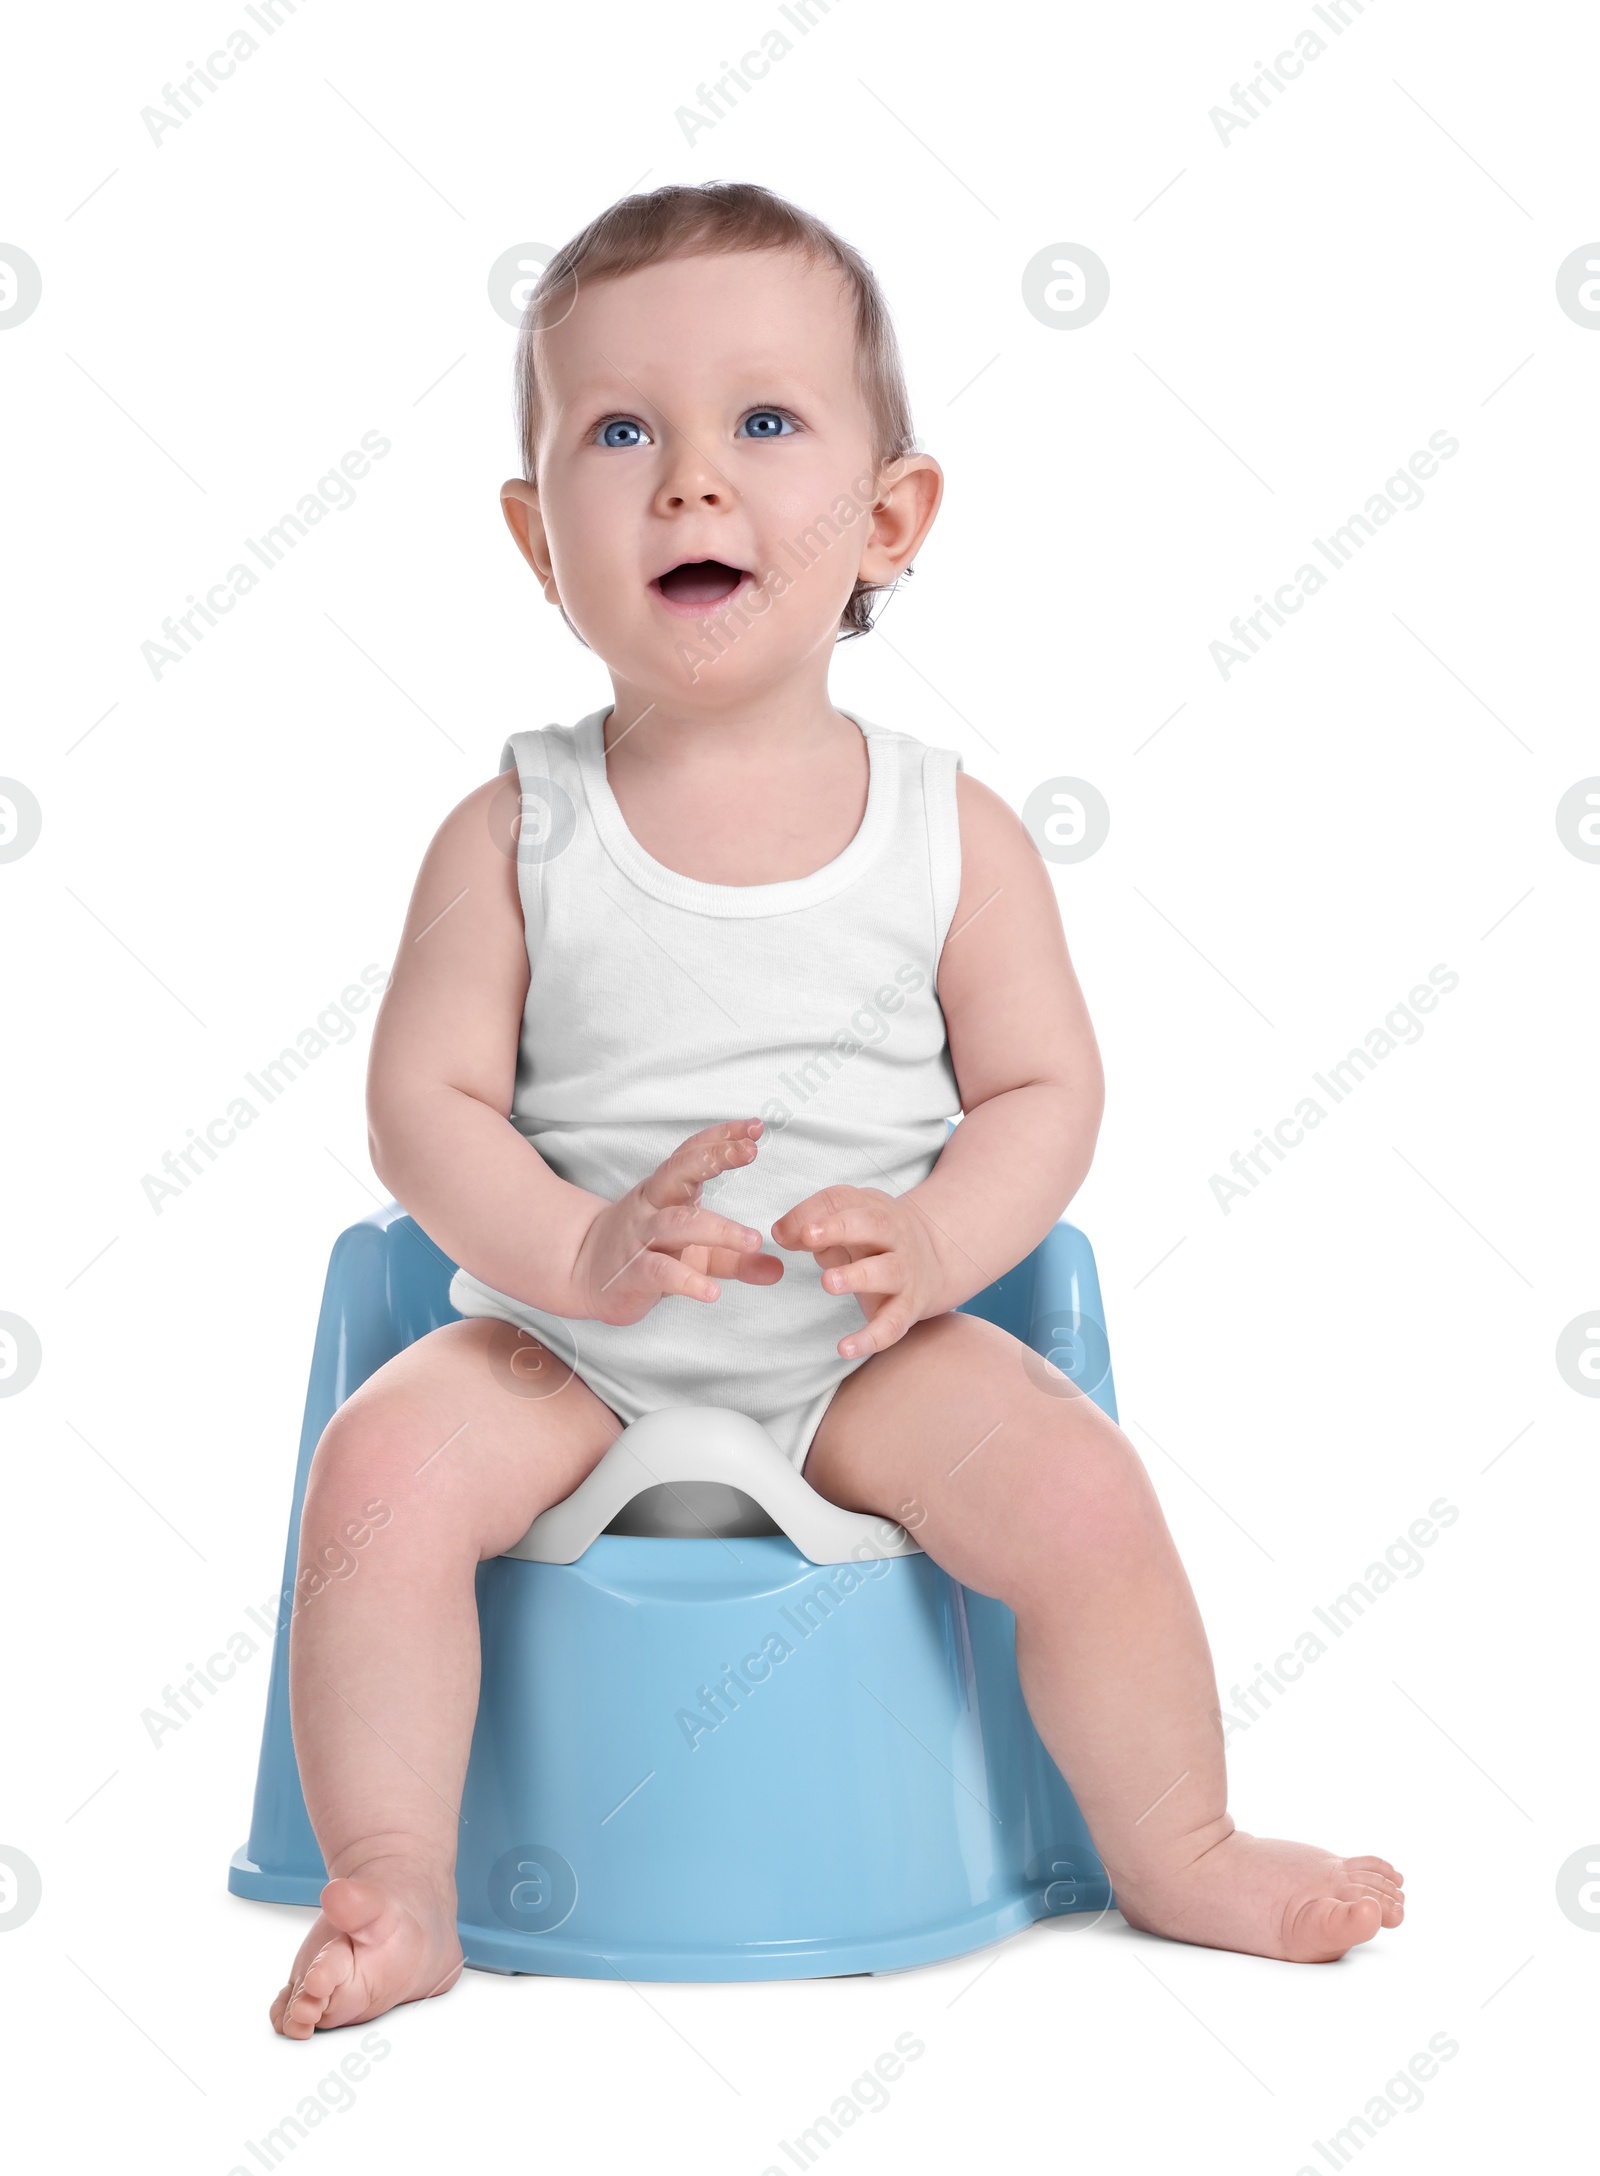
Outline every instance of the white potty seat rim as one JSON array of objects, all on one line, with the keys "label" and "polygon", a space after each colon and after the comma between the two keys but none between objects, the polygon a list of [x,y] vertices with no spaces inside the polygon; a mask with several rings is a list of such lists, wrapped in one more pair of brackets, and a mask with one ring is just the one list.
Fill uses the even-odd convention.
[{"label": "white potty seat rim", "polygon": [[[527,1562],[573,1564],[635,1498],[648,1489],[710,1483],[737,1490],[754,1501],[808,1561],[824,1565],[923,1553],[905,1529],[887,1517],[848,1511],[828,1501],[808,1484],[762,1425],[742,1412],[708,1405],[660,1408],[626,1426],[584,1481],[564,1500],[548,1508],[504,1555]],[[673,1522],[678,1533],[702,1527],[691,1496],[683,1497],[688,1517]],[[720,1538],[715,1517],[703,1522],[705,1538]]]}]

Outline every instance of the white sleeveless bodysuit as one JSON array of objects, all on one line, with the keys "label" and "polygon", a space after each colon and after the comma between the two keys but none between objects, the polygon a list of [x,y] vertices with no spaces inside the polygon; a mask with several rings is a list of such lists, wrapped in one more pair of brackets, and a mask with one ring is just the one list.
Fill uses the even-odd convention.
[{"label": "white sleeveless bodysuit", "polygon": [[609,705],[572,726],[520,731],[507,740],[500,768],[519,771],[523,812],[517,867],[530,971],[510,1120],[561,1178],[611,1200],[638,1184],[685,1138],[708,1125],[752,1115],[766,1121],[754,1162],[706,1183],[703,1203],[760,1231],[786,1273],[766,1288],[722,1278],[715,1303],[668,1295],[633,1325],[562,1319],[489,1288],[461,1267],[449,1290],[458,1312],[515,1322],[559,1354],[625,1423],[668,1404],[729,1405],[763,1423],[798,1469],[837,1385],[866,1358],[844,1359],[836,1345],[864,1320],[855,1296],[825,1293],[815,1257],[771,1242],[771,1223],[824,1185],[849,1184],[901,1195],[931,1172],[960,1106],[935,976],[961,882],[954,752],[852,717],[866,738],[871,776],[863,824],[839,857],[803,878],[749,886],[710,885],[669,870],[634,841],[607,780],[603,736]]}]

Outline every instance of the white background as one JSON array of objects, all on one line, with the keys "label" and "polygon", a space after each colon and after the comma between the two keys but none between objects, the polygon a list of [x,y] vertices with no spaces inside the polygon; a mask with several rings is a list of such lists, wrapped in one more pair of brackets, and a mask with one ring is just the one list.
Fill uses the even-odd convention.
[{"label": "white background", "polygon": [[[1592,1743],[1596,1405],[1557,1373],[1558,1333],[1596,1307],[1594,865],[1562,846],[1555,804],[1600,765],[1594,670],[1595,333],[1557,308],[1556,267],[1599,233],[1589,13],[1373,0],[1337,39],[1304,0],[1197,9],[925,10],[841,0],[738,110],[688,144],[673,110],[781,17],[770,7],[426,10],[307,0],[197,115],[153,145],[140,111],[248,17],[223,5],[22,12],[8,30],[3,232],[42,268],[41,306],[0,340],[5,429],[6,736],[0,763],[43,807],[40,843],[0,872],[8,1068],[1,1305],[37,1330],[44,1366],[4,1413],[6,1775],[0,1836],[41,1868],[43,1903],[2,1942],[7,2126],[79,2166],[228,2171],[350,2045],[276,2040],[265,2015],[308,1916],[230,1899],[223,1878],[249,1823],[266,1651],[157,1752],[139,1716],[275,1590],[312,1332],[331,1239],[384,1195],[364,1157],[364,1021],[158,1216],[140,1183],[371,961],[387,967],[421,850],[517,726],[572,720],[607,697],[601,670],[543,603],[502,526],[514,333],[488,303],[489,266],[520,243],[555,244],[640,181],[758,178],[830,219],[878,268],[904,339],[920,436],[950,477],[940,525],[876,635],[839,652],[836,700],[944,746],[1017,806],[1045,779],[1086,778],[1112,809],[1105,847],[1055,876],[1106,1063],[1109,1105],[1094,1170],[1071,1211],[1098,1249],[1123,1421],[1150,1467],[1203,1605],[1225,1698],[1442,1495],[1460,1519],[1231,1751],[1240,1824],[1393,1858],[1409,1879],[1408,1922],[1335,1968],[1295,1968],[1057,1920],[973,1959],[876,1981],[650,1989],[482,1976],[385,2022],[393,2054],[294,2157],[296,2168],[528,2164],[758,2173],[903,2031],[928,2050],[828,2164],[1295,2171],[1439,2032],[1460,2052],[1361,2157],[1384,2170],[1544,2165],[1583,2135],[1597,1939],[1557,1909],[1556,1871],[1600,1834]],[[372,429],[393,452],[191,655],[153,679],[140,647]],[[1207,648],[1441,429],[1461,450],[1258,657],[1223,681]],[[1405,1046],[1225,1216],[1208,1183],[1441,961],[1460,983]],[[1023,307],[1022,267],[1051,243],[1086,244],[1110,267],[1110,305],[1090,327],[1045,326]],[[1309,25],[1329,49],[1226,146],[1207,111]]]}]

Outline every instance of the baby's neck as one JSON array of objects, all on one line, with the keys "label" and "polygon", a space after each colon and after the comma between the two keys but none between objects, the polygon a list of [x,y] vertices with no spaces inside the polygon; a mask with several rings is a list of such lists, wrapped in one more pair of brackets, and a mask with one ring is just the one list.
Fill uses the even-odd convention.
[{"label": "baby's neck", "polygon": [[824,674],[816,679],[795,677],[781,689],[724,698],[714,689],[693,691],[689,696],[637,688],[613,676],[613,706],[603,728],[608,770],[615,761],[621,769],[669,767],[682,772],[758,766],[764,769],[800,768],[849,744],[857,729],[831,702]]},{"label": "baby's neck", "polygon": [[822,711],[725,715],[649,708],[630,725],[630,711],[620,700],[604,724],[606,782],[632,837],[647,855],[678,874],[709,884],[743,886],[804,878],[839,857],[865,820],[871,782],[871,760],[863,728],[827,703]]}]

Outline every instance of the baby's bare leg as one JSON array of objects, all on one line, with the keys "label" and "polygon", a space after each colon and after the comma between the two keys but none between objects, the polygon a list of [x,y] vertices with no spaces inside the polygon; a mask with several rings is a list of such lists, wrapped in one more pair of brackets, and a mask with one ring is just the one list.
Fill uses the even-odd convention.
[{"label": "baby's bare leg", "polygon": [[[479,1649],[474,1577],[478,1563],[514,1544],[541,1511],[571,1493],[622,1429],[617,1416],[548,1351],[508,1325],[480,1320],[447,1324],[409,1347],[362,1385],[331,1420],[314,1456],[301,1525],[300,1567],[354,1564],[299,1601],[291,1624],[290,1677],[294,1742],[309,1814],[330,1876],[319,1916],[270,2012],[275,2029],[291,2037],[373,2017],[397,2003],[444,1991],[461,1972],[454,1883],[457,1820],[478,1696]],[[347,1529],[369,1534],[359,1549],[348,1548]]]},{"label": "baby's bare leg", "polygon": [[1297,1961],[1330,1961],[1402,1917],[1401,1877],[1381,1858],[1345,1859],[1315,1847],[1252,1837],[1236,1829],[1228,1810],[1223,1740],[1211,1655],[1195,1601],[1149,1480],[1128,1438],[1093,1404],[998,1327],[954,1312],[924,1321],[845,1379],[824,1417],[804,1470],[810,1485],[845,1507],[891,1514],[908,1524],[930,1556],[964,1585],[1007,1602],[1017,1617],[1017,1666],[1032,1718],[1075,1795],[1127,1921],[1142,1929],[1193,1942]]}]

